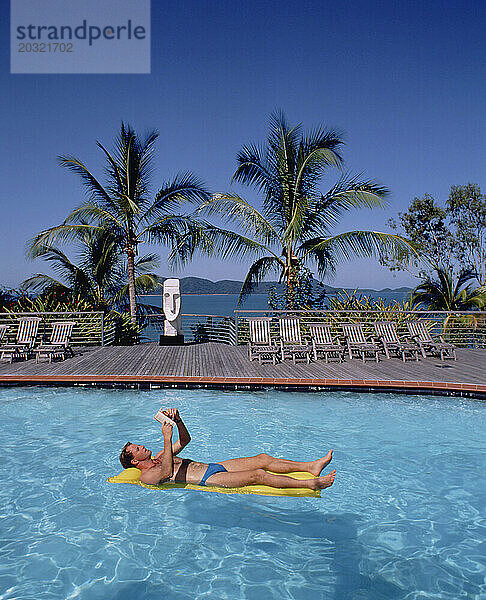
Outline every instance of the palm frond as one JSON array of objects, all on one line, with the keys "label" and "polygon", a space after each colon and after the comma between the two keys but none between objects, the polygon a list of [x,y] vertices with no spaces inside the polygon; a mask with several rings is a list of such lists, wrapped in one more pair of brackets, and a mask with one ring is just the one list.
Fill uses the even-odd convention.
[{"label": "palm frond", "polygon": [[449,270],[439,267],[434,270],[438,278],[434,278],[430,275],[425,278],[414,290],[412,296],[415,301],[424,303],[430,310],[445,310],[449,311],[460,310],[483,309],[486,305],[486,286],[473,289],[472,284],[466,285],[470,281],[475,279],[475,272],[471,270],[467,269],[460,272],[456,279],[453,273]]},{"label": "palm frond", "polygon": [[[51,265],[52,269],[62,277],[66,283],[59,284],[73,290],[73,292],[83,294],[90,296],[93,288],[92,281],[87,272],[77,265],[72,262],[64,252],[58,248],[45,245],[36,249],[36,257],[42,259]],[[37,280],[41,281],[42,277]]]},{"label": "palm frond", "polygon": [[329,275],[334,275],[336,271],[336,259],[332,252],[332,248],[325,246],[320,246],[321,242],[324,241],[323,238],[312,238],[314,239],[304,240],[297,250],[297,255],[302,258],[303,262],[307,264],[309,263],[311,259],[316,263],[318,275],[322,279]]},{"label": "palm frond", "polygon": [[251,265],[243,283],[238,299],[237,305],[238,304],[249,295],[250,295],[257,285],[271,272],[280,273],[285,269],[285,263],[278,257],[261,257]]},{"label": "palm frond", "polygon": [[45,274],[38,273],[24,280],[20,285],[20,289],[25,290],[30,290],[34,292],[42,292],[49,289],[61,289],[65,291],[70,291],[70,288],[66,287],[63,283]]},{"label": "palm frond", "polygon": [[[124,229],[124,224],[122,219],[111,211],[95,203],[85,203],[72,211],[65,220],[62,225],[67,226],[73,226],[73,224],[80,224],[86,227],[95,227],[94,223],[98,224],[98,228],[113,227]],[[114,207],[113,208],[118,209],[118,207]]]},{"label": "palm frond", "polygon": [[263,148],[255,144],[250,144],[243,147],[237,154],[236,160],[238,166],[232,178],[231,183],[235,181],[245,185],[255,185],[259,191],[267,190],[269,181],[275,176],[267,169],[265,162],[265,154]]},{"label": "palm frond", "polygon": [[110,227],[94,231],[84,242],[82,249],[82,260],[80,264],[81,268],[92,277],[99,289],[108,289],[111,285],[111,280],[119,264],[124,260],[120,243],[122,241]]},{"label": "palm frond", "polygon": [[102,185],[92,173],[88,169],[81,160],[71,155],[60,155],[58,159],[60,166],[67,168],[71,171],[79,176],[84,184],[89,196],[90,200],[97,200],[107,202],[111,201],[110,196]]},{"label": "palm frond", "polygon": [[310,232],[320,232],[327,231],[338,223],[343,213],[353,210],[363,208],[382,208],[386,207],[385,199],[389,192],[388,189],[370,180],[360,180],[358,175],[353,177],[345,174],[327,193],[316,200],[308,214],[304,227]]},{"label": "palm frond", "polygon": [[100,229],[100,227],[84,223],[78,224],[65,224],[42,231],[28,241],[26,245],[26,253],[28,258],[34,258],[43,252],[43,247],[50,247],[55,243],[62,244],[79,241],[82,235],[95,229]]},{"label": "palm frond", "polygon": [[295,240],[303,238],[306,234],[303,230],[304,225],[309,208],[310,202],[309,198],[303,196],[299,197],[295,197],[293,205],[289,214],[289,221],[283,236],[286,244],[294,245]]},{"label": "palm frond", "polygon": [[[135,277],[135,290],[138,295],[153,291],[162,284],[162,278],[154,273],[145,273]],[[129,289],[128,283],[118,287],[112,296],[116,302],[120,302],[123,299],[128,297]]]},{"label": "palm frond", "polygon": [[[416,251],[410,242],[404,238],[400,236],[392,234],[374,231],[360,231],[356,230],[343,233],[323,239],[314,246],[314,250],[326,250],[334,256],[335,260],[348,260],[354,256],[365,257],[375,257],[380,258],[385,254],[395,256],[401,260],[405,260],[416,255]],[[307,251],[313,251],[310,246]]]},{"label": "palm frond", "polygon": [[343,145],[342,133],[331,129],[319,127],[312,130],[302,138],[299,147],[296,164],[295,181],[295,189],[297,194],[299,191],[306,192],[305,186],[315,185],[321,178],[326,168],[331,167],[341,168],[343,158],[339,152],[339,147]]},{"label": "palm frond", "polygon": [[97,145],[102,151],[105,155],[108,161],[108,164],[105,170],[108,176],[112,181],[111,190],[114,195],[122,195],[127,193],[126,185],[124,185],[124,180],[122,171],[121,167],[116,160],[112,155],[101,143],[102,142],[97,141]]},{"label": "palm frond", "polygon": [[138,232],[138,238],[152,244],[156,243],[170,246],[179,243],[182,237],[194,228],[198,226],[198,220],[189,215],[170,215],[160,218],[151,223],[148,227]]},{"label": "palm frond", "polygon": [[182,267],[198,253],[202,255],[222,259],[241,259],[247,257],[254,257],[265,253],[274,254],[271,249],[259,242],[232,231],[221,229],[204,221],[189,226],[185,235],[181,236],[178,244],[173,246],[167,260],[171,268]]},{"label": "palm frond", "polygon": [[236,194],[232,195],[228,194],[214,194],[210,200],[200,206],[199,212],[208,216],[218,215],[226,222],[230,222],[234,223],[244,232],[252,236],[258,236],[262,241],[266,245],[274,243],[285,244],[284,238],[279,234],[274,226],[266,217],[247,201]]},{"label": "palm frond", "polygon": [[159,255],[153,253],[149,253],[142,256],[137,257],[135,261],[135,271],[141,274],[145,274],[154,269],[160,267],[160,259]]},{"label": "palm frond", "polygon": [[166,211],[171,210],[185,202],[196,204],[206,201],[211,195],[202,179],[188,171],[179,173],[170,181],[163,184],[155,196],[153,206]]}]

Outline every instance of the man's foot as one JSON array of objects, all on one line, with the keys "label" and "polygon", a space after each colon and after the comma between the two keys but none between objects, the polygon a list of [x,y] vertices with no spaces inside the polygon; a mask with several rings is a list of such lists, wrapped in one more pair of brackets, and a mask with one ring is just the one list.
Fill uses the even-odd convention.
[{"label": "man's foot", "polygon": [[322,477],[317,478],[313,480],[310,480],[312,489],[317,490],[324,489],[333,485],[336,473],[336,471],[334,470],[329,473],[329,474]]},{"label": "man's foot", "polygon": [[324,457],[317,460],[312,463],[312,467],[309,472],[316,476],[319,476],[323,469],[330,463],[332,459],[333,449],[331,449]]}]

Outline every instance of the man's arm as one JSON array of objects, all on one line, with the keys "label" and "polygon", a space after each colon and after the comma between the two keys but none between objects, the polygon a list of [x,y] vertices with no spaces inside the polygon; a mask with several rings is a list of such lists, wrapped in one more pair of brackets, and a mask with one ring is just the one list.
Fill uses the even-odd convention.
[{"label": "man's arm", "polygon": [[179,438],[173,445],[173,454],[176,455],[191,441],[191,437],[181,417],[175,420],[178,430]]},{"label": "man's arm", "polygon": [[172,427],[173,426],[166,422],[162,424],[161,428],[164,440],[164,449],[155,456],[156,462],[153,467],[143,472],[140,478],[141,482],[149,484],[156,485],[172,477],[173,471],[173,454],[171,437],[172,439]]},{"label": "man's arm", "polygon": [[173,455],[179,454],[186,445],[191,441],[191,437],[181,417],[180,417],[178,409],[174,408],[171,408],[164,411],[164,413],[176,423],[178,430],[179,439],[172,445],[172,449]]}]

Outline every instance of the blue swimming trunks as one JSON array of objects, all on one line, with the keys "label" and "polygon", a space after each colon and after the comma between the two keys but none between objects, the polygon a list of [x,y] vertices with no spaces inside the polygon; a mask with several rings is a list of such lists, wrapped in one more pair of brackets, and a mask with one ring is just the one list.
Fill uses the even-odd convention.
[{"label": "blue swimming trunks", "polygon": [[204,475],[199,484],[201,486],[205,486],[205,484],[208,478],[212,475],[221,472],[227,472],[227,469],[220,464],[216,463],[209,463],[206,471]]}]

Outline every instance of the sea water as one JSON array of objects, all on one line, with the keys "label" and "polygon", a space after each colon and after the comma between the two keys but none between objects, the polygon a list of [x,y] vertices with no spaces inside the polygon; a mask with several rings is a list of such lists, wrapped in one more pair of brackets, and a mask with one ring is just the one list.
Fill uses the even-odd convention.
[{"label": "sea water", "polygon": [[[32,388],[1,389],[0,420],[2,424],[0,508],[0,599],[154,600],[237,599],[433,600],[484,599],[486,595],[486,478],[486,403],[443,397],[348,393],[231,392],[203,390],[103,390],[88,388]],[[334,447],[332,466],[338,470],[334,486],[322,492],[322,498],[285,498],[209,493],[183,490],[153,491],[137,486],[106,483],[107,477],[122,470],[116,457],[127,440],[158,450],[162,445],[159,426],[152,416],[160,406],[179,408],[193,439],[181,455],[205,462],[261,453],[298,460],[315,459]]]},{"label": "sea water", "polygon": [[[182,314],[206,314],[218,316],[234,316],[235,309],[246,310],[268,310],[268,299],[267,294],[253,294],[248,297],[238,305],[238,294],[222,294],[194,295],[182,294]],[[402,292],[390,290],[383,292],[377,292],[373,297],[377,298],[382,298],[387,302],[401,302],[408,296]],[[155,295],[140,296],[138,301],[158,307],[162,307],[162,294]]]}]

